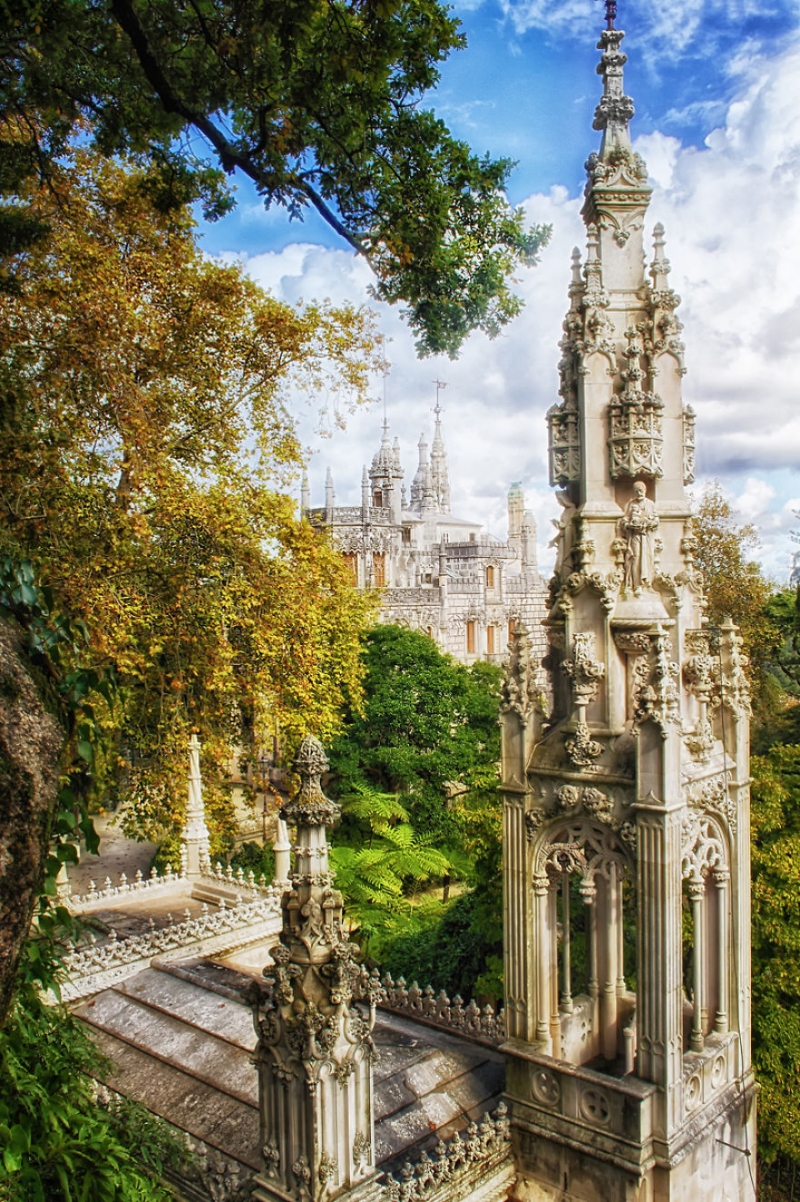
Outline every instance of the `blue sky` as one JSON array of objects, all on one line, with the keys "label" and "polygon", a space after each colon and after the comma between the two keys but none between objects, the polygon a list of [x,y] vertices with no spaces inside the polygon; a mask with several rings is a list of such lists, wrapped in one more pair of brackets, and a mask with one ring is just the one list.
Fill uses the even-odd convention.
[{"label": "blue sky", "polygon": [[[800,401],[794,381],[800,379],[800,92],[800,3],[704,0],[683,7],[646,0],[619,0],[618,26],[626,31],[625,87],[637,107],[631,131],[656,183],[649,219],[665,221],[675,288],[682,294],[689,371],[685,392],[698,411],[699,462],[704,475],[719,478],[742,514],[762,529],[762,560],[776,579],[788,573],[794,508],[800,508]],[[458,364],[417,361],[396,313],[382,312],[393,368],[387,387],[393,431],[400,435],[406,468],[413,473],[415,442],[430,420],[431,382],[436,375],[449,381],[444,418],[455,495],[462,512],[503,535],[503,499],[509,482],[521,479],[539,521],[541,557],[545,560],[553,501],[544,473],[544,413],[555,398],[557,344],[566,291],[570,242],[583,240],[578,214],[585,158],[599,143],[590,123],[600,92],[596,41],[604,19],[598,0],[487,0],[456,6],[469,46],[444,64],[440,84],[428,101],[454,132],[477,151],[518,160],[509,184],[509,199],[555,227],[551,246],[521,286],[528,306],[514,329],[495,343],[474,335]],[[321,296],[364,300],[367,278],[318,217],[290,223],[281,209],[266,213],[250,189],[241,185],[237,212],[202,232],[206,251],[241,259],[256,278],[288,300]],[[352,465],[370,457],[379,437],[380,413],[359,414],[346,431],[320,443],[302,419],[312,453],[312,483],[319,496],[326,462],[332,464],[340,502],[357,499],[360,473]]]}]

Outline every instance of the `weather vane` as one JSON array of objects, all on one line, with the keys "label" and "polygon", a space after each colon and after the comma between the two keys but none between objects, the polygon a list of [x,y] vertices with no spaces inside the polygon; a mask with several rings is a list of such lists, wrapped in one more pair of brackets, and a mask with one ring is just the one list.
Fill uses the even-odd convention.
[{"label": "weather vane", "polygon": [[614,24],[617,14],[617,0],[605,0],[605,9],[607,28],[610,30],[615,28]]},{"label": "weather vane", "polygon": [[447,387],[447,383],[441,381],[437,378],[434,382],[436,386],[436,406],[434,411],[438,417],[441,412],[441,407],[439,401],[439,392]]}]

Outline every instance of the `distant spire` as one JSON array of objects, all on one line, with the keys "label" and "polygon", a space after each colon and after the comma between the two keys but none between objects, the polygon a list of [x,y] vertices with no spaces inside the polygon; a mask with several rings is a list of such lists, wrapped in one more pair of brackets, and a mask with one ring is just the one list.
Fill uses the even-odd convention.
[{"label": "distant spire", "polygon": [[440,402],[440,394],[447,386],[446,382],[441,381],[437,378],[434,382],[436,389],[436,404],[434,408],[435,420],[435,428],[430,457],[430,482],[435,503],[439,511],[446,514],[450,512],[450,490],[446,451],[442,435],[441,420],[442,408]]},{"label": "distant spire", "polygon": [[301,516],[307,514],[310,509],[310,492],[308,472],[304,469],[302,474],[301,493]]},{"label": "distant spire", "polygon": [[428,468],[428,444],[424,432],[420,437],[418,448],[419,453],[418,466],[411,485],[410,502],[412,510],[419,510],[422,504],[425,478]]}]

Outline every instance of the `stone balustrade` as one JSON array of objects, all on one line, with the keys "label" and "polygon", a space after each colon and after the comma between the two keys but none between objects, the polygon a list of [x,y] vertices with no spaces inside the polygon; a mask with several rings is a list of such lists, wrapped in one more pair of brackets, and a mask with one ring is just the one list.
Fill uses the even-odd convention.
[{"label": "stone balustrade", "polygon": [[167,925],[158,927],[151,917],[147,932],[120,939],[112,928],[106,942],[98,945],[90,934],[90,944],[66,956],[63,962],[68,978],[62,989],[63,1000],[69,1001],[110,986],[150,964],[156,957],[171,960],[191,950],[193,955],[212,954],[232,945],[242,945],[275,935],[280,927],[280,904],[281,890],[271,887],[253,900],[245,900],[237,893],[233,905],[228,905],[222,897],[214,908],[203,902],[200,914],[193,918],[188,908],[184,909],[182,921],[169,912]]},{"label": "stone balustrade", "polygon": [[234,872],[230,864],[224,869],[218,861],[213,867],[209,864],[197,882],[189,880],[184,873],[166,869],[161,875],[154,867],[147,877],[139,869],[131,880],[123,871],[115,885],[108,875],[100,885],[95,881],[90,879],[86,893],[80,895],[72,894],[69,898],[69,907],[76,912],[83,912],[90,908],[118,901],[122,896],[133,895],[154,897],[174,890],[182,883],[188,888],[192,883],[204,882],[233,888],[242,893],[273,896],[274,886],[268,882],[262,873],[257,879],[252,870],[245,874],[241,867]]},{"label": "stone balustrade", "polygon": [[439,1140],[432,1156],[423,1151],[417,1160],[404,1162],[398,1176],[390,1176],[383,1185],[382,1195],[386,1202],[413,1202],[418,1199],[450,1198],[456,1196],[459,1178],[477,1164],[483,1170],[503,1161],[507,1157],[509,1149],[509,1120],[506,1106],[502,1101],[494,1113],[486,1112],[479,1123],[471,1122],[464,1133],[456,1132],[447,1143]]},{"label": "stone balustrade", "polygon": [[[421,989],[415,981],[409,987],[401,976],[395,984],[390,974],[386,973],[380,979],[380,989],[377,996],[377,1006],[431,1025],[462,1034],[487,1044],[496,1046],[505,1039],[505,1028],[503,1010],[496,1012],[490,1004],[482,1008],[472,999],[465,1005],[458,994],[451,1001],[443,989],[437,994],[431,985]],[[378,976],[377,970],[373,970],[373,978]]]}]

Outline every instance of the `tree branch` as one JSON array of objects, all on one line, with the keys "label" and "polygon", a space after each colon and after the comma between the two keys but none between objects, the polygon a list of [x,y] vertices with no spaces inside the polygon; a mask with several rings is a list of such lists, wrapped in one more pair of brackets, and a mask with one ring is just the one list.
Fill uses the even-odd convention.
[{"label": "tree branch", "polygon": [[[174,90],[150,46],[146,33],[130,0],[112,0],[111,7],[117,22],[129,38],[145,75],[167,112],[180,116],[200,132],[217,152],[222,166],[228,173],[237,167],[260,188],[269,192],[270,185],[264,173],[222,133],[207,116],[190,108]],[[350,232],[314,188],[295,174],[293,183],[337,234],[372,266],[369,252],[360,238]]]}]

